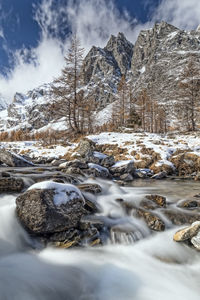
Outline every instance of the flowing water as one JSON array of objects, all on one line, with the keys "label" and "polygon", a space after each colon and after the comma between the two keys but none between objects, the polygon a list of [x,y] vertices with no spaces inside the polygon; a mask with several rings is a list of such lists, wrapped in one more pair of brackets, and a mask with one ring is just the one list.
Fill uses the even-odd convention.
[{"label": "flowing water", "polygon": [[97,218],[111,224],[114,229],[110,240],[106,246],[98,247],[66,250],[51,248],[40,250],[34,250],[29,246],[33,243],[15,218],[15,201],[16,195],[2,195],[0,201],[0,300],[107,300],[194,300],[200,300],[200,254],[187,246],[173,242],[172,237],[177,228],[173,227],[169,222],[166,232],[151,234],[144,222],[126,214],[118,202],[116,202],[116,198],[122,198],[128,201],[140,202],[143,194],[156,193],[166,196],[168,201],[172,202],[189,197],[200,192],[200,185],[192,181],[135,181],[131,187],[125,187],[121,188],[112,183],[101,181],[97,182],[103,187],[103,194],[97,197],[97,201],[103,210]]}]

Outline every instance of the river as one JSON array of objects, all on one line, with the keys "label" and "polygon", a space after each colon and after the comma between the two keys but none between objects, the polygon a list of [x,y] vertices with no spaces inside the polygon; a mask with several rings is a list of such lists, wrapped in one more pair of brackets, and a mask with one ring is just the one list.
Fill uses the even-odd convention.
[{"label": "river", "polygon": [[[156,193],[166,196],[168,201],[173,202],[190,197],[200,192],[199,183],[192,181],[152,181],[138,180],[133,182],[132,186],[120,188],[115,184],[109,182],[97,181],[103,188],[103,194],[96,198],[103,211],[97,216],[107,222],[112,222],[119,230],[118,237],[115,233],[106,246],[66,250],[53,248],[39,249],[37,244],[33,250],[33,242],[18,222],[15,216],[15,199],[17,195],[1,195],[0,206],[0,300],[187,300],[200,300],[200,256],[198,252],[182,244],[173,242],[173,234],[178,228],[168,224],[167,231],[151,234],[144,222],[131,216],[127,216],[115,199],[123,197],[127,201],[140,201],[143,194]],[[128,235],[123,232],[132,232],[133,227],[136,235]]]}]

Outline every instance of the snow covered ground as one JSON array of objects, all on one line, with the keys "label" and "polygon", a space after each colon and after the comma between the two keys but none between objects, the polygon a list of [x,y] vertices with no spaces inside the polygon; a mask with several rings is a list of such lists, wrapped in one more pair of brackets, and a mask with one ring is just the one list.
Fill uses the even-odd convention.
[{"label": "snow covered ground", "polygon": [[[117,161],[124,160],[131,160],[138,161],[148,156],[158,155],[157,166],[164,164],[167,165],[172,166],[172,164],[169,160],[174,153],[178,151],[185,151],[200,156],[200,133],[195,133],[183,135],[176,134],[164,135],[145,133],[130,133],[104,132],[100,134],[87,136],[88,138],[95,142],[98,146],[102,146],[102,152],[114,155]],[[11,150],[18,154],[28,155],[31,158],[43,157],[41,158],[61,158],[70,152],[73,156],[76,154],[75,149],[78,145],[77,143],[69,144],[69,146],[53,145],[44,147],[39,142],[2,142],[1,147]]]}]

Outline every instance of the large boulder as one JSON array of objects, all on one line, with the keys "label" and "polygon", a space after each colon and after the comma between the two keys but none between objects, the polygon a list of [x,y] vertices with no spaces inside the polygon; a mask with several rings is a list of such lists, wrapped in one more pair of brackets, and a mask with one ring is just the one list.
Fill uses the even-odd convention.
[{"label": "large boulder", "polygon": [[24,167],[33,166],[33,163],[26,160],[22,157],[20,156],[5,150],[6,149],[0,149],[0,162],[5,164],[10,167]]},{"label": "large boulder", "polygon": [[47,234],[64,231],[69,229],[78,227],[78,225],[82,216],[88,213],[84,208],[85,202],[83,196],[78,188],[73,185],[69,184],[65,184],[47,181],[35,184],[28,189],[25,193],[16,198],[16,209],[17,215],[21,222],[28,231],[38,234]]}]

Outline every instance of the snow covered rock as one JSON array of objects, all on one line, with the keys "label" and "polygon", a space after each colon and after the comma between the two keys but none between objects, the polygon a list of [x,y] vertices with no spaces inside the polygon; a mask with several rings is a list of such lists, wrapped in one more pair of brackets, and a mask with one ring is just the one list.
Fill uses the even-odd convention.
[{"label": "snow covered rock", "polygon": [[26,192],[19,196],[16,200],[16,209],[17,215],[21,222],[28,231],[38,234],[45,234],[63,231],[72,228],[76,228],[78,225],[82,216],[88,213],[84,208],[85,202],[83,196],[78,188],[73,185],[69,184],[56,183],[51,181],[44,181],[46,182],[37,183],[31,186]]},{"label": "snow covered rock", "polygon": [[109,156],[100,152],[94,151],[90,153],[85,157],[86,162],[89,163],[99,164],[100,165],[107,168],[111,167],[115,162],[114,158],[113,156]]},{"label": "snow covered rock", "polygon": [[110,178],[111,176],[108,169],[97,164],[89,163],[88,165],[89,169],[87,171],[88,174],[93,176],[96,177],[106,178]]},{"label": "snow covered rock", "polygon": [[135,171],[134,162],[132,161],[128,161],[129,160],[125,161],[119,161],[114,164],[110,169],[111,174],[116,177],[120,176],[124,174],[129,174],[133,175]]},{"label": "snow covered rock", "polygon": [[0,162],[6,164],[7,166],[14,167],[24,167],[33,166],[33,163],[30,162],[26,160],[22,157],[20,156],[5,150],[6,149],[0,149]]}]

